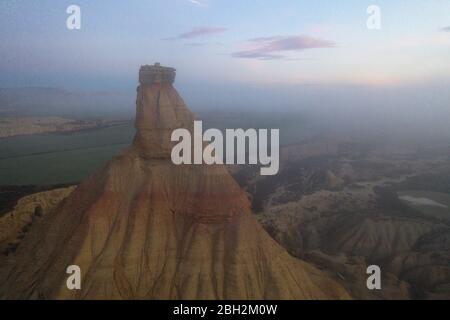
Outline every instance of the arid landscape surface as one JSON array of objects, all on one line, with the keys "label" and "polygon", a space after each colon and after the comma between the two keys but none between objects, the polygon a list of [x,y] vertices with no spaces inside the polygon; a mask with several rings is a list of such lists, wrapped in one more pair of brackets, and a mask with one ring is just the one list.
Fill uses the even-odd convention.
[{"label": "arid landscape surface", "polygon": [[[449,208],[450,168],[448,147],[428,146],[425,153],[421,147],[413,146],[400,150],[386,142],[375,144],[361,144],[326,136],[303,144],[286,146],[283,150],[284,158],[283,169],[278,176],[260,178],[249,167],[237,171],[236,177],[240,183],[253,196],[253,206],[259,220],[273,237],[293,255],[332,271],[339,276],[343,284],[356,298],[409,299],[449,299],[450,259],[449,252]],[[368,291],[365,284],[367,266],[372,264],[379,265],[383,271],[383,289],[378,291]]]}]

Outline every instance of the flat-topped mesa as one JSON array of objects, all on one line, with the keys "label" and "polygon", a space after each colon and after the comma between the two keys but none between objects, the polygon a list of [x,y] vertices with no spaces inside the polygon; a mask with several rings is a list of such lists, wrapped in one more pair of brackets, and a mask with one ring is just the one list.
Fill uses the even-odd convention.
[{"label": "flat-topped mesa", "polygon": [[176,69],[169,67],[164,67],[159,64],[161,63],[156,63],[153,65],[147,65],[141,66],[139,73],[139,82],[144,85],[150,85],[158,83],[168,83],[173,84],[175,79],[176,73]]},{"label": "flat-topped mesa", "polygon": [[189,110],[176,90],[172,85],[175,79],[175,69],[168,67],[162,67],[158,62],[153,65],[146,65],[141,67],[139,73],[139,80],[140,84],[137,90],[136,115],[135,126],[137,130],[133,145],[138,151],[140,156],[144,158],[154,158],[165,159],[170,158],[172,148],[175,142],[171,142],[171,134],[175,129],[182,128],[192,129],[194,116]]}]

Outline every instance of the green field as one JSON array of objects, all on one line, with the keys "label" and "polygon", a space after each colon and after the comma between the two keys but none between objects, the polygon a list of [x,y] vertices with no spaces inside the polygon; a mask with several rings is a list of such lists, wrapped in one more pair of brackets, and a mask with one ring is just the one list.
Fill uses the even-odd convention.
[{"label": "green field", "polygon": [[[132,120],[127,124],[68,134],[45,134],[22,136],[0,139],[0,185],[46,185],[72,183],[77,183],[106,163],[111,157],[127,147],[131,143],[135,130]],[[304,119],[299,115],[271,114],[261,114],[255,115],[234,113],[234,114],[211,114],[200,115],[204,120],[204,130],[212,127],[220,129],[231,128],[280,128],[280,144],[288,144],[298,142],[307,138],[315,131],[307,128]]]},{"label": "green field", "polygon": [[68,135],[60,134],[20,136],[0,140],[0,185],[42,185],[78,182],[104,164],[115,154],[130,144],[135,131],[132,123],[129,124],[81,132]]}]

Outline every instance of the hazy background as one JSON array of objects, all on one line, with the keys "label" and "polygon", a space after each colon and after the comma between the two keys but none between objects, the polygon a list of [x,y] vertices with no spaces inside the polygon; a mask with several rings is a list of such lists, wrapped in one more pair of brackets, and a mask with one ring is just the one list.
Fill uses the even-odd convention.
[{"label": "hazy background", "polygon": [[[450,119],[450,15],[450,2],[445,0],[421,1],[368,1],[352,0],[336,3],[328,1],[229,1],[177,0],[167,1],[137,0],[132,2],[116,1],[41,1],[37,2],[4,0],[0,5],[0,109],[12,113],[54,114],[91,116],[116,114],[122,117],[133,118],[138,68],[143,64],[158,62],[178,69],[176,87],[193,111],[218,110],[237,110],[245,112],[306,112],[329,126],[341,123],[366,130],[381,128],[400,130],[411,129],[431,135],[446,135]],[[67,8],[71,3],[81,6],[81,30],[66,29]],[[376,3],[381,9],[381,30],[370,30],[366,27],[367,7]]]}]

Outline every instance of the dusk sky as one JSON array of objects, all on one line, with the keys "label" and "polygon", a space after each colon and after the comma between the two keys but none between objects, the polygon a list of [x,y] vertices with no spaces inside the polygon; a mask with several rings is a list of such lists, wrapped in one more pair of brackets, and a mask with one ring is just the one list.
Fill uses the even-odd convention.
[{"label": "dusk sky", "polygon": [[[344,1],[288,1],[272,0],[258,1],[164,0],[104,1],[94,0],[50,1],[2,0],[0,4],[0,86],[55,86],[71,88],[116,90],[120,88],[127,90],[136,84],[137,72],[140,65],[157,61],[164,65],[172,66],[178,69],[177,82],[181,85],[189,83],[231,86],[242,84],[270,88],[286,86],[317,85],[409,86],[450,83],[450,0]],[[66,9],[71,3],[81,6],[81,30],[67,30],[66,25]],[[366,25],[367,7],[373,3],[381,8],[381,30],[369,30]]]}]

